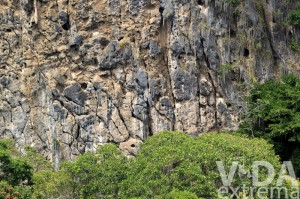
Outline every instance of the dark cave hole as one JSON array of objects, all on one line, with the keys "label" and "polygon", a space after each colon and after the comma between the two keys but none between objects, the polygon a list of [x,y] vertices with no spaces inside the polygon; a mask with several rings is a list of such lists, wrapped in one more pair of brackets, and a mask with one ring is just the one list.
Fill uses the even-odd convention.
[{"label": "dark cave hole", "polygon": [[67,19],[66,23],[63,24],[62,27],[64,30],[69,30],[71,26],[70,23],[69,19],[69,15],[67,15]]},{"label": "dark cave hole", "polygon": [[250,52],[248,48],[244,48],[243,56],[246,57],[248,57],[250,54]]},{"label": "dark cave hole", "polygon": [[12,29],[6,29],[6,32],[12,32]]},{"label": "dark cave hole", "polygon": [[70,50],[77,51],[79,50],[79,46],[75,44],[71,45],[70,46]]},{"label": "dark cave hole", "polygon": [[230,37],[236,37],[236,31],[232,29],[230,29]]},{"label": "dark cave hole", "polygon": [[199,0],[197,1],[198,5],[202,5],[202,7],[205,3],[205,0]]},{"label": "dark cave hole", "polygon": [[162,7],[160,7],[159,10],[161,16],[160,27],[164,26],[163,25],[163,16],[164,8]]},{"label": "dark cave hole", "polygon": [[159,10],[160,13],[162,14],[164,10],[164,8],[162,7],[160,7]]},{"label": "dark cave hole", "polygon": [[120,37],[119,39],[118,37],[118,41],[120,41],[125,37]]},{"label": "dark cave hole", "polygon": [[63,23],[62,28],[65,30],[69,30],[70,28],[70,23],[68,22],[64,24]]},{"label": "dark cave hole", "polygon": [[135,144],[131,144],[131,147],[135,147]]},{"label": "dark cave hole", "polygon": [[87,83],[81,83],[81,87],[82,89],[86,89],[87,87]]}]

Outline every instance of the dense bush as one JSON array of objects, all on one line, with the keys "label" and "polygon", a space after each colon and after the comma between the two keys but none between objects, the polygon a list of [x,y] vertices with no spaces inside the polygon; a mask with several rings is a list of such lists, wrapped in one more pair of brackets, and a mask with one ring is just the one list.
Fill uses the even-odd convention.
[{"label": "dense bush", "polygon": [[[245,117],[245,121],[241,126],[241,131],[247,133],[252,136],[265,138],[275,145],[276,152],[280,155],[283,160],[289,160],[294,151],[299,149],[298,147],[300,143],[300,80],[294,75],[289,75],[281,78],[281,80],[277,80],[273,79],[268,81],[261,85],[257,84],[253,90],[251,90],[248,100],[248,106]],[[294,156],[293,161],[298,163],[293,166],[299,165],[299,158]],[[296,169],[299,175],[300,167],[294,169]]]},{"label": "dense bush", "polygon": [[103,196],[108,199],[111,198],[115,198],[118,196],[122,180],[126,178],[125,174],[127,171],[127,159],[115,145],[107,144],[108,145],[101,146],[96,153],[89,152],[79,156],[75,162],[65,162],[63,165],[61,170],[56,172],[48,171],[40,172],[34,176],[34,188],[35,192],[33,198],[49,198],[53,197],[58,198],[86,198],[91,199]]},{"label": "dense bush", "polygon": [[[279,162],[273,151],[271,146],[266,141],[258,139],[248,139],[227,134],[208,134],[195,138],[190,137],[179,132],[164,132],[150,138],[146,141],[138,155],[138,157],[130,163],[128,175],[127,179],[122,183],[121,198],[129,198],[133,197],[150,198],[161,195],[165,195],[175,189],[181,191],[186,191],[197,195],[197,197],[210,198],[217,198],[217,187],[222,186],[218,170],[216,165],[216,161],[223,161],[228,170],[233,161],[238,161],[243,165],[246,170],[251,170],[252,162],[258,160],[264,160],[268,161],[274,165],[279,167]],[[243,184],[250,185],[251,181],[247,178],[240,179],[235,177],[233,184],[237,186]]]},{"label": "dense bush", "polygon": [[[279,162],[273,151],[272,146],[262,139],[248,139],[238,136],[227,134],[207,134],[197,138],[193,138],[180,132],[162,132],[146,140],[135,159],[126,159],[116,146],[109,144],[103,146],[95,153],[87,153],[81,156],[74,162],[69,162],[65,163],[61,171],[55,172],[40,172],[34,179],[34,198],[96,198],[147,199],[148,198],[162,199],[175,198],[181,199],[186,198],[217,198],[217,190],[222,184],[217,166],[215,161],[223,161],[226,166],[227,172],[233,161],[238,161],[242,164],[244,169],[251,170],[252,162],[256,160],[265,160],[270,162],[277,168],[279,168]],[[237,175],[233,182],[237,186],[243,183],[250,186],[251,182],[249,178],[239,178]]]},{"label": "dense bush", "polygon": [[19,199],[26,198],[30,198],[30,192],[32,181],[32,168],[27,162],[18,152],[15,146],[15,142],[11,140],[7,139],[1,139],[0,142],[0,198],[14,198]]},{"label": "dense bush", "polygon": [[[33,186],[13,185],[11,181],[0,180],[0,189],[3,193],[0,197],[13,196],[18,199],[27,198],[39,199],[58,198],[87,199],[100,198],[111,199],[146,199],[150,198],[159,199],[183,199],[218,198],[218,188],[223,186],[217,166],[215,161],[223,161],[227,173],[234,161],[239,161],[238,173],[234,177],[232,186],[237,187],[241,185],[252,186],[252,181],[247,174],[251,174],[253,161],[269,161],[277,170],[281,169],[279,159],[275,154],[271,145],[264,140],[256,138],[250,139],[243,136],[221,133],[204,134],[199,137],[192,137],[180,132],[161,132],[147,139],[134,159],[127,159],[115,145],[109,144],[102,146],[94,153],[89,152],[78,157],[76,161],[63,163],[60,171],[54,171],[51,166],[42,163],[46,160],[34,150],[29,148],[26,155],[9,157],[13,159],[21,158],[34,168]],[[263,170],[260,174],[260,179],[265,179],[266,175]],[[13,147],[8,153],[17,153]],[[241,174],[240,169],[247,172]]]},{"label": "dense bush", "polygon": [[0,179],[7,182],[11,185],[16,186],[22,184],[31,184],[32,172],[32,167],[22,158],[12,156],[14,155],[11,153],[17,151],[13,149],[10,149],[12,141],[11,140],[7,140],[3,139],[5,140],[0,140],[0,166],[1,164],[0,171]]}]

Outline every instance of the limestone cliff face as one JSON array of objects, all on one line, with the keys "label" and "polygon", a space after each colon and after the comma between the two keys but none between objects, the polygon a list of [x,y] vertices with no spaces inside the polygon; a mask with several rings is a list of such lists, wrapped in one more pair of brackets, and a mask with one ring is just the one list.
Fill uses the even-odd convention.
[{"label": "limestone cliff face", "polygon": [[62,159],[72,160],[81,153],[93,150],[100,144],[111,142],[118,143],[120,148],[129,156],[134,155],[142,140],[161,130],[181,130],[193,135],[205,132],[237,128],[238,116],[243,106],[241,98],[253,82],[261,82],[270,77],[277,76],[283,72],[298,72],[300,59],[299,54],[288,47],[290,41],[300,41],[299,27],[289,26],[286,21],[289,10],[295,8],[296,0],[135,0],[0,0],[0,136],[14,138],[20,147],[30,145],[35,147],[56,164]]}]

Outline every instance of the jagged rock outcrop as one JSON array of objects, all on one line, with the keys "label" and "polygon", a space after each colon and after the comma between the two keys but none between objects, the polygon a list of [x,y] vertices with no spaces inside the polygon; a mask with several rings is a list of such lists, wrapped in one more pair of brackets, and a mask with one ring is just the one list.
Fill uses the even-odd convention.
[{"label": "jagged rock outcrop", "polygon": [[21,149],[24,145],[34,146],[57,165],[61,159],[73,160],[76,156],[87,151],[95,150],[97,145],[109,142],[119,143],[120,148],[129,156],[134,156],[142,140],[161,130],[181,130],[193,135],[205,132],[237,128],[238,116],[243,105],[241,98],[253,82],[260,82],[284,72],[299,72],[299,52],[292,51],[289,47],[289,41],[300,41],[299,27],[287,25],[286,21],[288,10],[292,9],[298,0],[243,0],[239,1],[219,0],[131,0],[124,1],[106,0],[1,0],[0,8],[0,136],[14,138]]}]

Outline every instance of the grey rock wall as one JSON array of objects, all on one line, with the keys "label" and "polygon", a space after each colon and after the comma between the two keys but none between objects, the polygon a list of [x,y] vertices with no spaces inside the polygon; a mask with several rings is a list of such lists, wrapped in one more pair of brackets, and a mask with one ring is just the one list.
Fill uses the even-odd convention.
[{"label": "grey rock wall", "polygon": [[84,152],[95,150],[98,145],[110,142],[117,143],[127,156],[134,156],[141,142],[149,136],[163,130],[181,130],[193,135],[208,132],[229,129],[236,129],[239,121],[238,117],[243,108],[242,98],[254,82],[262,82],[267,79],[288,72],[299,72],[299,52],[292,51],[288,46],[290,41],[300,41],[299,27],[290,26],[286,22],[288,11],[295,7],[297,0],[241,0],[238,5],[230,5],[227,0],[123,0],[0,0],[0,136],[14,138],[20,148],[26,145],[34,146],[57,166],[62,159],[72,160]]}]

